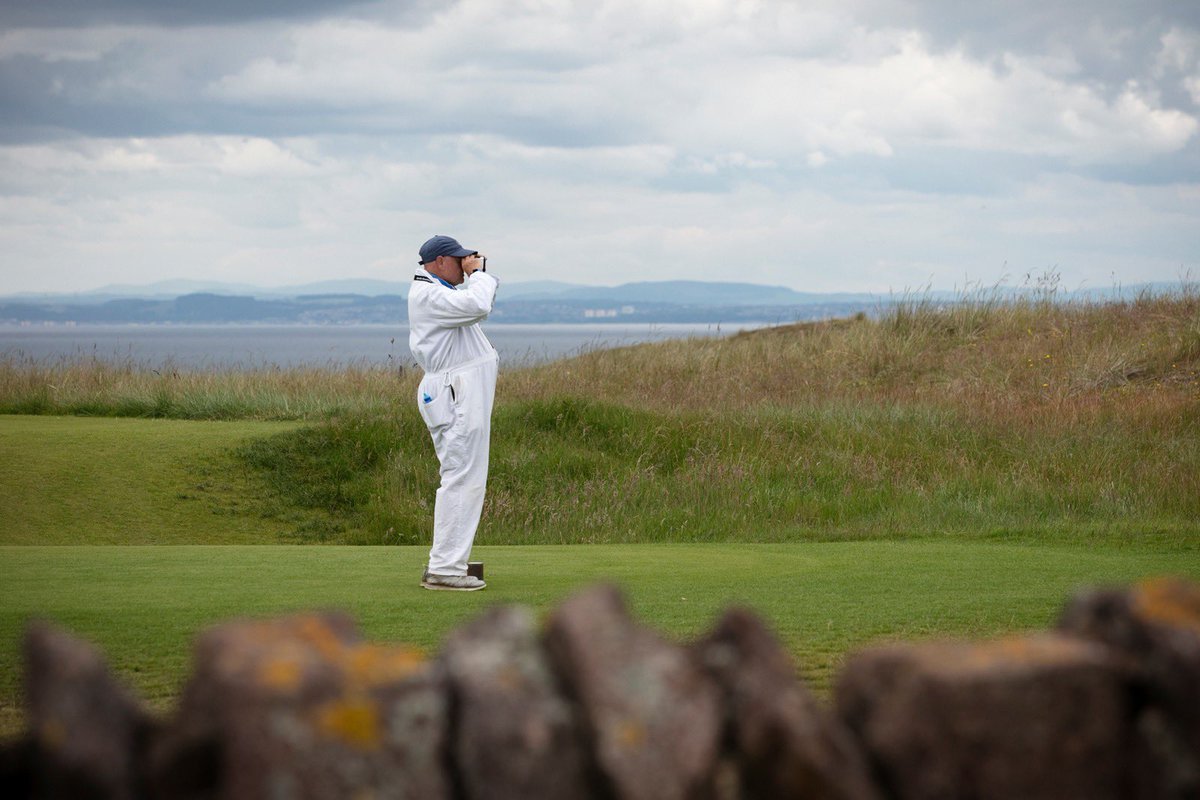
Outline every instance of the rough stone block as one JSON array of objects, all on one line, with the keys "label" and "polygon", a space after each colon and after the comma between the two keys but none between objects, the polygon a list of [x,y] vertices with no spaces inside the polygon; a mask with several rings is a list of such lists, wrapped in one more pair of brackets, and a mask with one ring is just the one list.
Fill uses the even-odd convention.
[{"label": "rough stone block", "polygon": [[1045,635],[977,643],[946,643],[878,648],[853,657],[842,671],[836,691],[837,710],[863,743],[879,779],[895,798],[1066,800],[1102,800],[1129,796],[1130,707],[1127,672],[1105,647],[1072,638]]},{"label": "rough stone block", "polygon": [[449,636],[442,655],[454,696],[454,760],[467,798],[527,800],[531,798],[586,798],[591,796],[588,755],[574,708],[564,696],[550,668],[540,642],[534,615],[526,608],[508,607],[493,609]]},{"label": "rough stone block", "polygon": [[33,738],[31,776],[34,796],[41,798],[109,798],[120,800],[140,794],[140,754],[151,727],[150,719],[132,695],[116,682],[99,652],[91,645],[45,623],[35,622],[28,627],[25,640],[27,715]]},{"label": "rough stone block", "polygon": [[605,789],[620,800],[650,799],[665,800],[706,796],[713,791],[713,771],[718,757],[721,713],[717,687],[683,649],[636,625],[630,618],[619,592],[603,585],[570,597],[550,617],[544,639],[560,680],[578,704],[599,769],[609,785]]},{"label": "rough stone block", "polygon": [[787,653],[758,617],[745,609],[730,609],[712,632],[695,646],[696,657],[722,688],[729,740],[743,796],[755,798],[808,798],[812,800],[876,800],[880,796],[873,784],[864,754],[842,721],[826,711],[797,678],[795,669]]},{"label": "rough stone block", "polygon": [[[197,644],[193,678],[186,688],[175,727],[155,753],[156,792],[162,796],[216,796],[233,800],[268,797],[280,800],[358,797],[387,798],[448,798],[452,788],[446,772],[447,702],[443,674],[414,650],[362,643],[347,617],[311,615],[274,621],[231,623],[205,633]],[[178,776],[193,773],[201,778],[206,772],[213,777],[209,786],[194,786]]]},{"label": "rough stone block", "polygon": [[1200,586],[1174,579],[1156,579],[1139,584],[1128,591],[1096,591],[1080,594],[1067,604],[1059,624],[1059,630],[1101,643],[1130,660],[1137,679],[1137,793],[1138,797],[1175,798],[1200,798]]},{"label": "rough stone block", "polygon": [[130,798],[140,793],[142,752],[155,724],[136,698],[114,679],[98,649],[43,622],[33,622],[25,633],[25,694],[32,739],[32,787],[37,798]]}]

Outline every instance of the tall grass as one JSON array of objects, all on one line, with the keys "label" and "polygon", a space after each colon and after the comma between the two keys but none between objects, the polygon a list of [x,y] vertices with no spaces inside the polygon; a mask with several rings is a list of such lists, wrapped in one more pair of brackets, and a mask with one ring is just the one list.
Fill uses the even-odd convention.
[{"label": "tall grass", "polygon": [[[990,417],[1004,413],[1024,415],[1032,408],[1080,415],[1137,394],[1137,406],[1156,394],[1167,404],[1193,402],[1200,390],[1200,289],[1185,283],[1178,292],[1111,303],[1055,303],[1045,297],[1009,299],[979,291],[952,303],[912,295],[882,308],[879,315],[786,325],[741,333],[725,339],[685,339],[596,351],[542,366],[501,370],[499,402],[577,396],[646,409],[727,411],[843,399],[858,402],[928,402]],[[337,368],[264,368],[231,370],[192,370],[84,357],[46,360],[0,356],[0,413],[36,413],[219,419],[317,420],[348,413],[408,413],[419,375],[416,371],[366,365]]]},{"label": "tall grass", "polygon": [[668,411],[683,407],[728,411],[839,398],[864,402],[928,402],[990,417],[1024,415],[1032,408],[1064,410],[1074,414],[1121,400],[1119,390],[1165,392],[1176,402],[1194,402],[1200,389],[1200,294],[1188,287],[1174,296],[1144,296],[1128,302],[1107,304],[1060,304],[984,297],[945,304],[914,297],[885,308],[880,316],[798,324],[742,333],[725,340],[679,340],[586,354],[574,360],[508,375],[506,397],[541,398],[555,382],[585,385],[589,396]]},{"label": "tall grass", "polygon": [[93,358],[32,359],[12,356],[0,359],[0,414],[62,414],[220,420],[237,419],[283,420],[315,420],[341,414],[379,412],[410,405],[419,377],[414,372],[364,365],[325,369],[312,367],[205,370],[188,370],[167,365],[158,368],[128,360],[115,362]]},{"label": "tall grass", "polygon": [[[494,425],[490,487],[479,543],[686,541],[779,541],[938,535],[1122,540],[1151,537],[1193,549],[1200,537],[1200,294],[1188,286],[1178,293],[1104,304],[1054,302],[1052,296],[1011,299],[984,292],[948,304],[915,295],[869,316],[769,328],[722,339],[672,341],[596,352],[538,367],[502,371]],[[90,362],[0,362],[0,410],[8,412],[311,420],[313,425],[246,446],[238,456],[258,470],[274,496],[294,505],[327,510],[338,525],[296,532],[300,540],[369,543],[427,542],[437,473],[431,444],[412,402],[417,376],[378,369],[168,373]]]}]

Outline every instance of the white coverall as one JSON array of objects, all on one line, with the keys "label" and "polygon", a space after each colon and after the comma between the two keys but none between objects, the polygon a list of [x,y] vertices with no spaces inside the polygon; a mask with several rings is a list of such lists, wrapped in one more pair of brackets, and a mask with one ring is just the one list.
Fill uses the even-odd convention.
[{"label": "white coverall", "polygon": [[488,471],[490,428],[499,357],[478,324],[492,311],[498,281],[490,273],[476,271],[457,289],[450,288],[424,269],[418,269],[408,297],[410,351],[425,373],[417,392],[418,407],[431,435],[440,466],[441,481],[435,500],[433,541],[427,570],[434,575],[467,575],[467,562],[482,512]]}]

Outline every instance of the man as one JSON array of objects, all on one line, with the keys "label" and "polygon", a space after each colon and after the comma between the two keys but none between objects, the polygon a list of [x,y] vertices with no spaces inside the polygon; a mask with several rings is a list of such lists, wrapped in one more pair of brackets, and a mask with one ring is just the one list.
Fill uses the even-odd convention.
[{"label": "man", "polygon": [[420,263],[408,299],[411,353],[425,372],[417,393],[418,408],[428,427],[440,465],[441,482],[435,498],[433,543],[421,586],[434,590],[473,591],[485,588],[483,580],[467,574],[467,562],[480,519],[487,480],[491,416],[498,368],[498,355],[478,324],[492,311],[498,280],[486,272],[486,260],[451,237],[438,235],[420,246]]}]

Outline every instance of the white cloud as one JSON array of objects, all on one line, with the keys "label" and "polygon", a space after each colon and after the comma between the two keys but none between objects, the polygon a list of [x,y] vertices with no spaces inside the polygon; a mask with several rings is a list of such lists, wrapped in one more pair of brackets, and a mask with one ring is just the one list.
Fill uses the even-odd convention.
[{"label": "white cloud", "polygon": [[1183,79],[1183,85],[1190,95],[1193,102],[1200,107],[1200,74]]},{"label": "white cloud", "polygon": [[240,177],[302,177],[316,174],[320,169],[311,140],[291,139],[276,141],[260,137],[242,137],[186,135],[156,138],[104,139],[80,139],[50,144],[16,145],[0,148],[0,164],[4,165],[7,180],[38,179],[53,176],[106,173],[120,176],[143,173],[158,173],[169,179],[194,179],[211,172]]},{"label": "white cloud", "polygon": [[[723,192],[679,190],[636,179],[644,157],[661,169],[688,172],[687,162],[668,163],[667,154],[528,149],[506,143],[493,152],[487,140],[446,138],[409,161],[401,150],[345,157],[355,143],[318,139],[276,143],[321,166],[319,173],[296,176],[286,171],[233,175],[223,167],[221,147],[202,141],[172,141],[154,152],[158,167],[134,173],[111,169],[113,153],[147,154],[142,142],[113,143],[101,150],[84,141],[44,147],[41,165],[96,162],[91,170],[47,180],[51,195],[6,196],[0,204],[0,236],[10,264],[59,264],[36,275],[5,269],[4,281],[14,288],[83,288],[120,280],[144,281],[195,275],[276,285],[346,275],[403,278],[418,242],[435,232],[448,232],[487,250],[509,280],[557,279],[606,284],[668,277],[719,280],[738,273],[754,280],[820,291],[962,285],[966,274],[986,283],[1057,265],[1067,284],[1103,284],[1112,273],[1127,283],[1146,278],[1171,279],[1194,253],[1193,219],[1200,213],[1200,191],[1166,187],[1121,187],[1066,175],[1048,176],[1000,196],[934,195],[852,185],[756,184],[733,157],[729,167],[742,177]],[[528,163],[542,158],[559,162],[552,170],[530,171]],[[0,148],[0,163],[11,164],[14,158],[13,148]],[[562,180],[563,170],[589,179]]]},{"label": "white cloud", "polygon": [[275,142],[261,138],[232,139],[225,137],[215,143],[221,154],[218,168],[222,173],[243,177],[299,177],[313,175],[318,172],[318,166],[301,158],[298,154]]},{"label": "white cloud", "polygon": [[906,147],[936,145],[971,150],[1065,157],[1079,163],[1137,160],[1182,149],[1197,132],[1197,119],[1188,113],[1156,107],[1148,93],[1131,84],[1112,102],[1084,82],[1073,83],[1048,75],[1019,57],[1008,55],[999,67],[977,63],[958,52],[932,53],[919,36],[897,35],[894,52],[871,61],[848,63],[796,60],[769,65],[742,64],[713,76],[713,87],[685,129],[694,132],[698,146],[715,146],[735,138],[754,145],[754,152],[782,160],[795,153],[867,154],[887,157]]},{"label": "white cloud", "polygon": [[1157,56],[1155,65],[1157,77],[1161,77],[1170,72],[1187,72],[1195,68],[1200,57],[1200,32],[1173,27],[1160,37],[1161,47]]},{"label": "white cloud", "polygon": [[[813,12],[798,20],[796,10],[771,4],[709,2],[682,14],[655,4],[608,3],[598,16],[572,6],[550,6],[543,14],[503,14],[491,3],[463,2],[434,18],[427,29],[386,28],[363,22],[323,21],[291,30],[287,52],[260,58],[209,85],[212,98],[265,105],[311,104],[366,115],[383,115],[410,131],[459,129],[533,140],[554,131],[599,142],[635,142],[681,148],[703,159],[716,153],[745,152],[749,158],[780,163],[801,162],[814,150],[833,157],[863,154],[886,157],[907,146],[935,144],[976,150],[1067,157],[1079,163],[1145,158],[1182,149],[1197,131],[1197,118],[1182,110],[1161,108],[1152,90],[1129,84],[1113,99],[1062,60],[1006,54],[999,62],[978,62],[960,50],[936,51],[920,33],[905,29],[869,30],[829,13]],[[459,50],[433,44],[449,40],[482,43]]]},{"label": "white cloud", "polygon": [[1160,79],[1178,77],[1181,87],[1186,91],[1194,105],[1200,106],[1200,31],[1189,30],[1173,27],[1161,37],[1161,47],[1156,62],[1155,76]]}]

